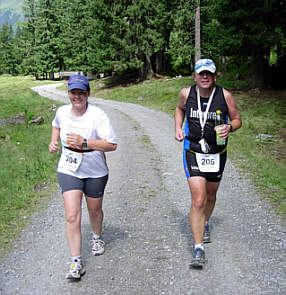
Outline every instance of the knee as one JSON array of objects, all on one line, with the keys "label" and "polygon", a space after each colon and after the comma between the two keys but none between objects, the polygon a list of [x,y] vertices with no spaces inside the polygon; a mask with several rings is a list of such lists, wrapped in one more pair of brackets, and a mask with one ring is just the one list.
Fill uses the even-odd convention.
[{"label": "knee", "polygon": [[70,224],[76,224],[79,220],[79,214],[77,213],[68,213],[66,216],[66,222]]},{"label": "knee", "polygon": [[192,208],[199,211],[204,209],[206,204],[205,199],[203,198],[198,198],[200,199],[196,199],[192,201]]}]

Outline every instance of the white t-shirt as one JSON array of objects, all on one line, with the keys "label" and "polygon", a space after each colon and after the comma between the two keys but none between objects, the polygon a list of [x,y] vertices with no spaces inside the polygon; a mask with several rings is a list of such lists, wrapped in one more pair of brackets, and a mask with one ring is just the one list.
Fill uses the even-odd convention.
[{"label": "white t-shirt", "polygon": [[59,107],[57,111],[54,119],[52,122],[52,126],[60,129],[60,136],[62,147],[62,151],[61,158],[58,164],[58,172],[74,176],[80,178],[96,178],[104,176],[108,174],[108,166],[107,168],[105,153],[100,151],[95,151],[83,153],[75,153],[73,154],[81,160],[77,159],[80,166],[72,170],[67,164],[66,152],[73,153],[63,147],[68,146],[67,139],[67,133],[76,133],[88,139],[103,139],[111,143],[117,144],[117,140],[109,119],[103,111],[97,107],[89,104],[85,113],[79,117],[72,116],[71,113],[72,104]]}]

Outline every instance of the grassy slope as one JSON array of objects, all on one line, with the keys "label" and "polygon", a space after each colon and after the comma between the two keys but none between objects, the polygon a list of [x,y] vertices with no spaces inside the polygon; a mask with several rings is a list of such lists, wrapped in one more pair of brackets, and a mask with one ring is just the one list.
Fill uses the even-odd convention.
[{"label": "grassy slope", "polygon": [[28,88],[41,84],[31,78],[0,76],[0,119],[4,118],[13,117],[21,113],[26,114],[28,122],[34,116],[42,115],[44,119],[44,123],[40,125],[12,125],[0,126],[0,154],[1,162],[0,177],[1,181],[0,192],[0,250],[9,246],[16,233],[20,231],[26,223],[30,214],[40,205],[42,205],[50,197],[51,193],[49,190],[53,190],[56,184],[55,171],[57,157],[51,155],[48,151],[48,145],[50,137],[51,123],[54,113],[51,109],[52,101],[40,97]]}]

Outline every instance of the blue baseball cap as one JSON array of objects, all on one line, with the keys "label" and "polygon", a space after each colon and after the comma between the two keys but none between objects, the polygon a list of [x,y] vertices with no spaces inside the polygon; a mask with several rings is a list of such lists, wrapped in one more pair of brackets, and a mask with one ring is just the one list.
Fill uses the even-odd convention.
[{"label": "blue baseball cap", "polygon": [[89,91],[90,89],[90,87],[89,82],[86,76],[78,74],[79,75],[74,75],[69,78],[68,83],[68,91],[75,89],[80,89],[85,91]]},{"label": "blue baseball cap", "polygon": [[199,59],[195,64],[195,68],[194,68],[196,73],[198,74],[203,71],[208,71],[212,73],[215,73],[216,71],[216,67],[214,63],[211,59]]}]

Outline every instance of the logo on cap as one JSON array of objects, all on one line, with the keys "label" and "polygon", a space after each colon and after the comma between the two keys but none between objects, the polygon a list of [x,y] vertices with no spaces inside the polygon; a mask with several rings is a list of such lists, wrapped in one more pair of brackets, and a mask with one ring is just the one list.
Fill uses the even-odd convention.
[{"label": "logo on cap", "polygon": [[214,63],[211,59],[201,59],[197,61],[195,65],[195,72],[199,74],[200,72],[204,71],[208,71],[212,73],[215,73],[216,71],[216,67]]},{"label": "logo on cap", "polygon": [[85,91],[90,89],[88,78],[83,75],[73,75],[75,76],[71,76],[68,82],[68,90],[76,89],[80,89]]}]

